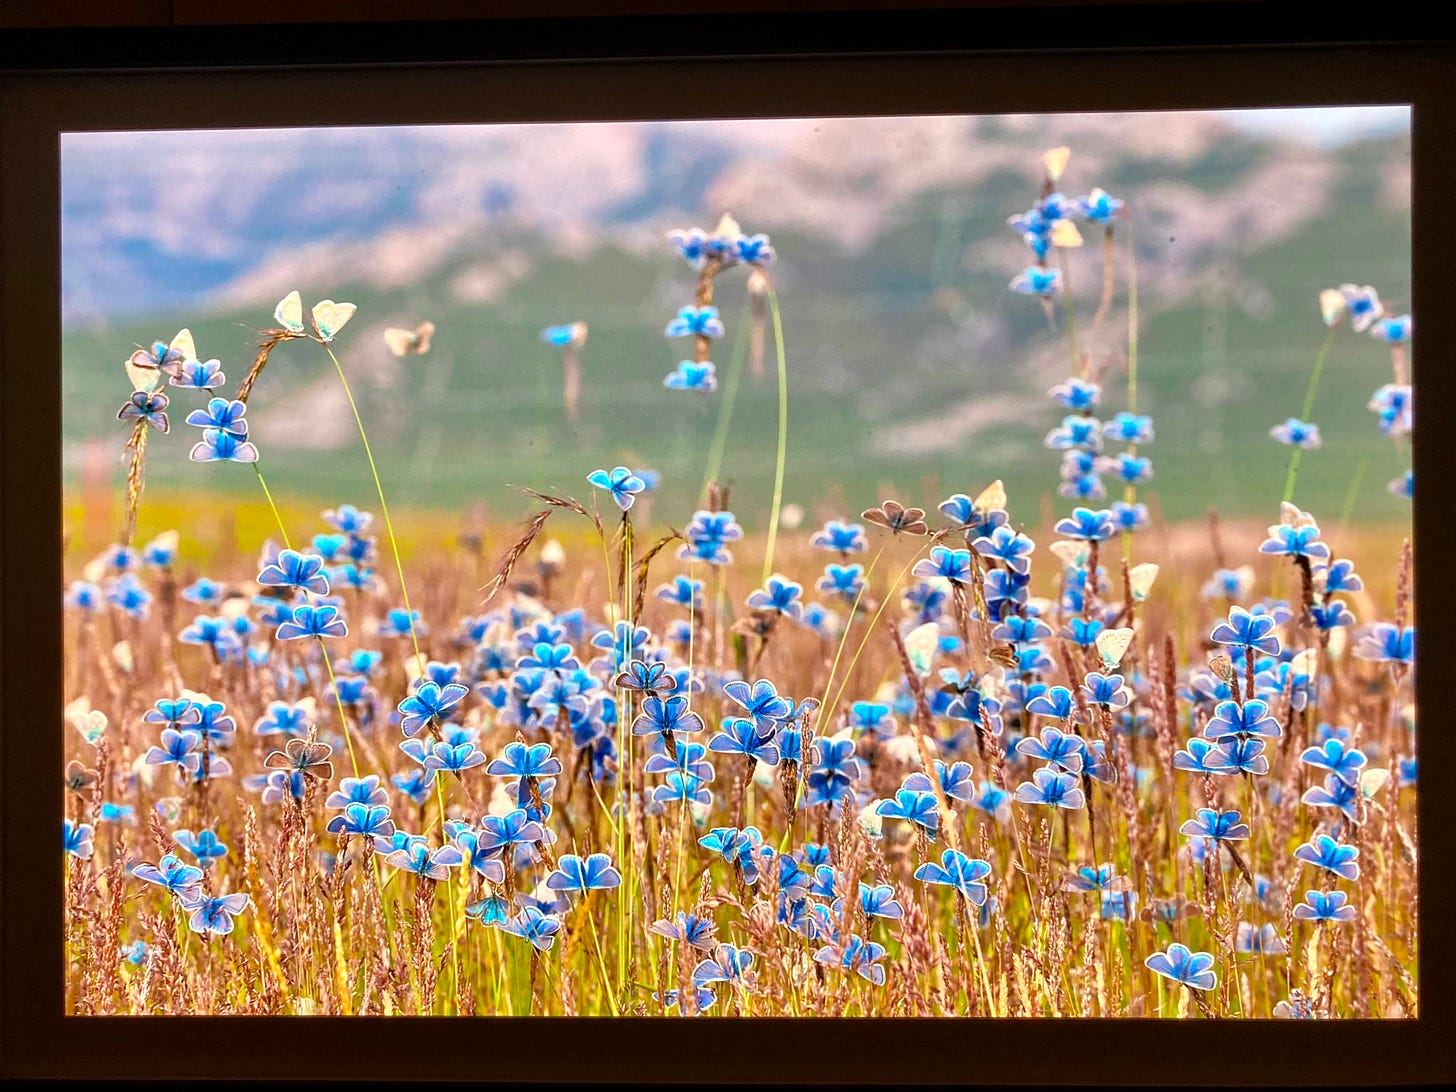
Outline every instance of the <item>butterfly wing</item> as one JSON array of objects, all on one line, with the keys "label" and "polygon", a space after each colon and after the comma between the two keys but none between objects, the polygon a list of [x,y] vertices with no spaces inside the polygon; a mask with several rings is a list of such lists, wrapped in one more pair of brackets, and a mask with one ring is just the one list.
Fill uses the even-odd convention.
[{"label": "butterfly wing", "polygon": [[166,376],[156,364],[147,350],[139,349],[123,364],[134,390],[150,394],[154,393],[163,386]]},{"label": "butterfly wing", "polygon": [[387,346],[393,355],[397,357],[404,357],[416,347],[416,334],[412,331],[396,327],[388,327],[382,333]]},{"label": "butterfly wing", "polygon": [[418,355],[423,355],[429,351],[433,334],[436,328],[432,321],[424,321],[415,329],[413,351]]},{"label": "butterfly wing", "polygon": [[973,503],[974,509],[984,512],[1005,508],[1007,503],[1007,495],[1002,481],[998,478],[985,488],[977,497]]},{"label": "butterfly wing", "polygon": [[1059,180],[1067,165],[1071,154],[1069,147],[1059,146],[1046,151],[1043,156],[1043,163],[1049,180],[1055,182]]},{"label": "butterfly wing", "polygon": [[182,361],[197,360],[197,354],[194,339],[189,329],[184,328],[177,333],[170,345],[170,349],[179,353]]},{"label": "butterfly wing", "polygon": [[321,339],[330,342],[355,313],[357,307],[351,303],[337,303],[326,299],[314,305],[312,315],[315,327]]},{"label": "butterfly wing", "polygon": [[1105,666],[1109,668],[1116,667],[1124,656],[1132,640],[1134,632],[1131,628],[1120,628],[1100,631],[1095,640],[1097,650]]},{"label": "butterfly wing", "polygon": [[221,908],[229,914],[234,915],[240,914],[247,909],[250,901],[249,895],[245,892],[238,892],[224,896],[218,900]]},{"label": "butterfly wing", "polygon": [[279,325],[291,333],[302,335],[305,331],[302,315],[302,309],[300,293],[296,289],[282,299],[275,308],[274,316]]},{"label": "butterfly wing", "polygon": [[940,634],[939,624],[935,622],[928,622],[911,631],[904,639],[907,655],[917,675],[923,678],[929,675],[933,657],[939,646]]}]

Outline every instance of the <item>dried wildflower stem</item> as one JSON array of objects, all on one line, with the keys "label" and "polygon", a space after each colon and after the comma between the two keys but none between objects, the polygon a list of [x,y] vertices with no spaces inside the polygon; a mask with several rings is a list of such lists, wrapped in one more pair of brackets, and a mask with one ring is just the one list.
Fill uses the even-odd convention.
[{"label": "dried wildflower stem", "polygon": [[236,391],[236,399],[246,404],[254,385],[266,366],[273,350],[279,344],[302,336],[283,329],[275,328],[263,331],[263,337],[249,371]]},{"label": "dried wildflower stem", "polygon": [[482,608],[488,605],[505,585],[519,560],[538,536],[553,509],[549,507],[535,514],[529,522],[525,531],[512,545],[503,558],[494,577],[480,590],[485,593],[481,603]]},{"label": "dried wildflower stem", "polygon": [[130,455],[126,483],[126,523],[122,540],[123,546],[129,546],[135,533],[140,497],[144,487],[144,464],[149,425],[144,415],[135,424],[125,449]]},{"label": "dried wildflower stem", "polygon": [[[318,637],[321,654],[335,699],[341,727],[349,754],[354,776],[359,778],[360,770],[348,718],[339,690],[328,649],[322,637]],[[256,462],[251,464],[273,514],[286,548],[291,548],[286,527],[261,470]],[[382,878],[376,862],[372,874],[382,910],[385,904]],[[277,967],[277,957],[271,943],[265,943],[265,949],[277,970],[282,985],[282,972]],[[393,946],[392,937],[386,932],[392,953]],[[441,810],[443,820],[443,800]],[[288,995],[285,987],[284,996]],[[458,966],[456,971],[458,983]]]},{"label": "dried wildflower stem", "polygon": [[[1316,358],[1304,399],[1300,420],[1308,422],[1312,411],[1318,385],[1338,324],[1332,324],[1328,328]],[[1286,503],[1291,503],[1303,448],[1295,444],[1292,451],[1282,499]]]},{"label": "dried wildflower stem", "polygon": [[[842,682],[833,704],[829,704],[829,692],[832,688],[858,607],[875,569],[888,546],[888,541],[883,543],[870,562],[850,607],[849,614],[845,621],[820,701],[819,707],[823,716],[828,717],[838,705],[848,681]],[[796,814],[801,806],[806,779],[800,779],[795,794],[792,809]],[[780,853],[786,852],[792,835],[792,824],[786,827],[779,849]],[[873,621],[853,658],[846,675],[852,674],[854,663],[873,629]]]}]

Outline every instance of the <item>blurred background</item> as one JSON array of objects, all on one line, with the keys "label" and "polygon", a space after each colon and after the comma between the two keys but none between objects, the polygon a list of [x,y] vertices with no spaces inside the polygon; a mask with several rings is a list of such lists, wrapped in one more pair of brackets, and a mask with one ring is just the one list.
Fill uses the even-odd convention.
[{"label": "blurred background", "polygon": [[[1267,524],[1277,512],[1289,455],[1267,432],[1299,410],[1323,333],[1317,294],[1345,281],[1373,285],[1396,312],[1410,306],[1409,111],[1382,107],[1168,114],[877,118],[417,128],[67,134],[63,140],[63,405],[68,508],[104,525],[118,515],[126,427],[114,417],[130,388],[121,363],[136,348],[190,327],[202,359],[220,358],[231,395],[286,292],[359,305],[334,346],[354,384],[393,508],[516,519],[532,507],[517,486],[588,496],[587,473],[621,463],[661,474],[655,516],[680,527],[696,505],[723,397],[663,390],[663,377],[692,352],[690,339],[666,340],[664,326],[693,297],[694,273],[666,241],[671,228],[714,227],[723,213],[772,238],[790,381],[786,501],[815,517],[856,513],[886,495],[927,506],[1003,478],[1015,520],[1034,524],[1074,503],[1056,495],[1060,457],[1041,443],[1064,413],[1045,393],[1071,372],[1063,319],[1006,287],[1031,256],[1005,220],[1038,199],[1043,150],[1065,144],[1073,153],[1060,187],[1073,197],[1099,186],[1127,202],[1135,229],[1141,322],[1139,410],[1155,416],[1154,481],[1141,494],[1167,523],[1203,518],[1207,508]],[[351,415],[327,356],[309,341],[280,346],[254,392],[248,414],[273,489],[287,504],[372,506],[374,491]],[[1410,463],[1380,431],[1365,402],[1390,376],[1390,350],[1374,339],[1340,330],[1314,408],[1325,446],[1304,456],[1297,499],[1304,508],[1380,525],[1409,522],[1409,502],[1385,489]],[[778,394],[771,334],[765,369],[742,378],[722,464],[733,510],[750,530],[766,522],[774,472]],[[149,446],[143,517],[216,497],[259,501],[253,475],[239,466],[195,466],[185,458],[196,433],[181,422],[199,395],[173,389],[172,433]],[[1090,328],[1102,284],[1101,229],[1083,223],[1087,245],[1072,255],[1071,284],[1083,346],[1108,362],[1102,417],[1126,405],[1126,226],[1118,226],[1117,295],[1105,320]],[[580,422],[563,409],[561,352],[538,339],[544,326],[585,321]],[[719,276],[716,301],[729,331],[714,353],[724,386],[735,336],[749,337],[744,269]],[[394,357],[382,331],[429,321],[437,328],[427,355]]]}]

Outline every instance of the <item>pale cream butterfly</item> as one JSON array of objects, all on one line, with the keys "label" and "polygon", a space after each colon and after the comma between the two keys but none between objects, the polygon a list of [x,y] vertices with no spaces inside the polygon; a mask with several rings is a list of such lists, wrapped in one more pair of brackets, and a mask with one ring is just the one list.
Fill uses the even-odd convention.
[{"label": "pale cream butterfly", "polygon": [[170,344],[159,341],[154,342],[147,348],[137,349],[124,363],[124,368],[133,386],[133,390],[148,393],[156,393],[166,384],[168,377],[178,375],[184,362],[198,359],[191,330],[183,328],[172,340]]},{"label": "pale cream butterfly", "polygon": [[566,551],[557,538],[549,538],[542,546],[539,557],[539,565],[554,572],[564,568],[567,558]]},{"label": "pale cream butterfly", "polygon": [[160,553],[169,556],[174,556],[180,544],[180,533],[175,529],[162,532],[150,541],[144,549],[144,554]]},{"label": "pale cream butterfly", "polygon": [[858,826],[870,837],[876,839],[883,837],[883,819],[877,810],[879,801],[872,801],[863,807],[858,816]]},{"label": "pale cream butterfly", "polygon": [[1134,602],[1141,602],[1145,601],[1159,573],[1159,566],[1155,563],[1148,562],[1139,564],[1130,569],[1128,575],[1129,585]]},{"label": "pale cream butterfly", "polygon": [[315,304],[312,309],[313,323],[320,339],[324,342],[330,342],[355,313],[357,307],[351,303],[337,303],[327,299]]},{"label": "pale cream butterfly", "polygon": [[1343,293],[1336,289],[1330,288],[1322,291],[1319,296],[1319,307],[1323,321],[1328,326],[1334,325],[1343,314],[1346,308],[1346,301]]},{"label": "pale cream butterfly", "polygon": [[1379,767],[1364,770],[1360,776],[1360,791],[1363,798],[1370,801],[1389,781],[1391,777],[1391,772],[1388,768]]},{"label": "pale cream butterfly", "polygon": [[274,314],[275,319],[282,328],[293,335],[304,336],[307,332],[303,320],[301,298],[298,290],[294,290],[289,293],[277,304]]},{"label": "pale cream butterfly", "polygon": [[1293,674],[1313,677],[1318,667],[1319,650],[1315,648],[1308,648],[1296,653],[1291,661],[1291,669]]},{"label": "pale cream butterfly", "polygon": [[83,697],[67,708],[67,718],[88,744],[96,745],[103,735],[109,723],[106,714],[98,710],[87,708]]},{"label": "pale cream butterfly", "polygon": [[940,635],[939,623],[929,622],[914,628],[904,639],[905,649],[913,669],[921,678],[929,676],[935,654],[939,647]]},{"label": "pale cream butterfly", "polygon": [[886,705],[893,705],[897,701],[900,691],[897,679],[887,679],[877,687],[873,697],[874,702]]},{"label": "pale cream butterfly", "polygon": [[130,767],[130,773],[141,781],[146,787],[150,788],[154,785],[156,772],[159,766],[147,762],[145,753],[138,755]]},{"label": "pale cream butterfly", "polygon": [[393,355],[401,358],[411,354],[423,355],[429,351],[435,326],[432,322],[426,321],[421,323],[413,330],[396,327],[388,327],[383,332],[384,340]]},{"label": "pale cream butterfly", "polygon": [[1049,549],[1067,568],[1084,568],[1090,555],[1090,550],[1086,543],[1068,540],[1059,540],[1050,544]]},{"label": "pale cream butterfly", "polygon": [[[322,342],[330,342],[355,313],[357,307],[350,303],[339,303],[326,299],[315,304],[311,310],[311,315],[315,333]],[[274,316],[280,327],[289,334],[296,337],[307,336],[308,330],[304,323],[300,293],[296,289],[284,297],[275,308]]]},{"label": "pale cream butterfly", "polygon": [[135,664],[132,650],[128,641],[123,640],[116,643],[112,650],[112,658],[123,673],[130,674],[134,670]]},{"label": "pale cream butterfly", "polygon": [[1060,146],[1048,150],[1044,153],[1042,160],[1048,179],[1054,182],[1059,180],[1067,165],[1071,154],[1069,147]]},{"label": "pale cream butterfly", "polygon": [[1134,635],[1133,628],[1119,628],[1117,629],[1105,629],[1098,633],[1095,642],[1098,653],[1105,668],[1110,669],[1117,667],[1130,645]]},{"label": "pale cream butterfly", "polygon": [[1063,248],[1074,248],[1083,246],[1084,240],[1074,221],[1067,219],[1055,221],[1050,234],[1050,241],[1055,246]]},{"label": "pale cream butterfly", "polygon": [[919,744],[913,735],[895,735],[885,741],[883,745],[885,753],[894,761],[905,764],[919,767],[923,767],[923,761],[919,748]]},{"label": "pale cream butterfly", "polygon": [[1007,505],[1007,495],[1002,481],[998,478],[985,488],[974,500],[973,509],[979,512],[986,512],[1000,509],[1004,510]]},{"label": "pale cream butterfly", "polygon": [[404,671],[410,688],[424,675],[425,664],[422,660],[423,653],[421,656],[409,655],[403,662]]},{"label": "pale cream butterfly", "polygon": [[175,797],[164,797],[155,801],[155,807],[159,816],[169,825],[177,823],[181,816],[182,810],[182,799]]},{"label": "pale cream butterfly", "polygon": [[[1288,502],[1281,502],[1280,509],[1281,524],[1297,528],[1317,525],[1314,517],[1307,512]],[[1271,536],[1275,532],[1270,530]]]}]

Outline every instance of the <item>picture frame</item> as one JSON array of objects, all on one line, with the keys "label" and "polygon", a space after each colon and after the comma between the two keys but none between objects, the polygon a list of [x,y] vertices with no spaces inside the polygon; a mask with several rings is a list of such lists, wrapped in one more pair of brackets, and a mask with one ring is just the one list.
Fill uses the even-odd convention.
[{"label": "picture frame", "polygon": [[[61,889],[52,836],[61,806],[61,607],[59,134],[78,130],[882,114],[1089,111],[1408,103],[1413,110],[1413,308],[1431,345],[1452,343],[1456,316],[1445,296],[1454,229],[1443,208],[1456,187],[1456,123],[1444,95],[1454,73],[1449,46],[1387,41],[1279,40],[1228,4],[1176,4],[976,11],[923,11],[653,16],[356,27],[325,37],[306,27],[200,28],[156,38],[141,32],[34,32],[28,57],[12,42],[0,78],[0,355],[8,381],[0,391],[0,837],[4,1076],[101,1079],[442,1079],[503,1082],[1044,1083],[1260,1085],[1437,1083],[1456,1078],[1449,1038],[1456,999],[1439,987],[1456,969],[1441,917],[1453,878],[1444,866],[1456,837],[1453,794],[1429,790],[1419,797],[1422,980],[1429,983],[1415,1021],[1242,1021],[1235,1029],[1207,1021],[756,1020],[742,1027],[711,1017],[667,1025],[653,1019],[493,1018],[440,1028],[405,1017],[386,1028],[350,1026],[368,1018],[202,1017],[67,1018],[62,1014]],[[1439,688],[1456,649],[1456,577],[1442,559],[1451,516],[1434,483],[1431,501],[1414,504],[1415,565],[1424,648],[1417,695],[1435,724],[1419,738],[1423,782],[1440,787],[1456,775],[1456,736],[1441,729]],[[1437,423],[1414,435],[1416,476],[1438,484],[1456,458],[1456,437]],[[1428,366],[1414,379],[1422,406],[1444,407],[1456,392],[1456,372]]]}]

